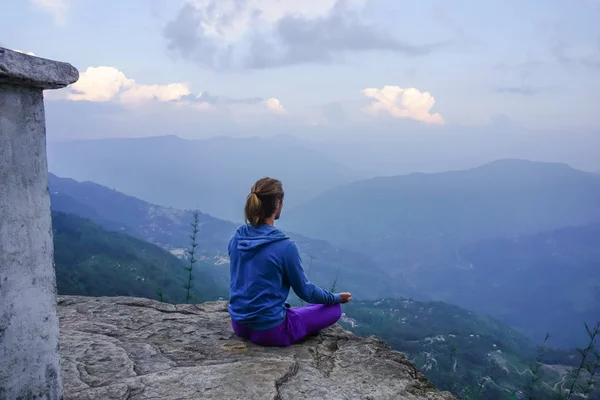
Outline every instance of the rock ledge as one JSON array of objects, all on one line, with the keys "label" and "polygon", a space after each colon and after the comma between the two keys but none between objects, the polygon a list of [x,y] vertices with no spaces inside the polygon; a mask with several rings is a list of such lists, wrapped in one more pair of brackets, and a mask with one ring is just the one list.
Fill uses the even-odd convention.
[{"label": "rock ledge", "polygon": [[401,354],[376,337],[360,338],[344,330],[337,325],[298,345],[287,348],[263,348],[237,338],[232,332],[225,302],[212,302],[195,305],[172,305],[145,299],[123,297],[103,298],[60,296],[58,304],[61,328],[61,352],[65,399],[279,399],[455,399],[449,393],[439,392],[426,380],[420,377],[415,367]]}]

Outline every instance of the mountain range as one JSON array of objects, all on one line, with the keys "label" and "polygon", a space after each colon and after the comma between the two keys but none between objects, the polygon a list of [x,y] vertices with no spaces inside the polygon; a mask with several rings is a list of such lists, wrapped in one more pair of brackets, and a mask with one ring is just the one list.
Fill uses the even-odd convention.
[{"label": "mountain range", "polygon": [[336,187],[287,212],[282,224],[288,229],[336,243],[361,242],[361,247],[382,252],[390,244],[412,246],[422,240],[442,242],[473,240],[485,237],[504,236],[536,233],[572,225],[579,225],[600,220],[600,177],[595,174],[580,171],[563,164],[541,163],[519,160],[501,160],[468,170],[433,174],[417,174],[369,179]]},{"label": "mountain range", "polygon": [[[74,214],[94,221],[105,229],[131,235],[159,246],[179,256],[183,256],[190,243],[191,223],[194,211],[177,209],[158,206],[91,182],[79,182],[49,174],[49,184],[52,210],[60,212]],[[319,285],[329,288],[337,279],[337,287],[342,290],[352,291],[357,297],[367,299],[398,294],[397,288],[379,268],[365,254],[331,245],[325,241],[308,238],[301,235],[287,232],[289,236],[298,246],[309,278]],[[199,220],[198,245],[198,255],[213,266],[204,270],[209,278],[227,287],[229,280],[229,267],[227,253],[228,244],[238,225],[198,212]]]},{"label": "mountain range", "polygon": [[[473,169],[439,174],[415,174],[371,179],[337,187],[302,205],[286,212],[282,220],[282,227],[343,246],[358,249],[368,255],[386,272],[405,295],[421,300],[443,300],[498,317],[541,339],[548,330],[555,336],[556,343],[574,345],[576,340],[572,333],[585,321],[593,323],[592,318],[600,318],[598,295],[600,291],[600,237],[595,232],[594,224],[600,224],[600,176],[577,170],[563,164],[537,163],[520,160],[502,160]],[[536,244],[551,239],[553,245],[541,246]],[[573,229],[558,233],[552,231],[566,227]]]},{"label": "mountain range", "polygon": [[73,178],[80,181],[92,181],[159,205],[187,209],[200,209],[204,212],[228,220],[239,222],[243,221],[243,205],[253,183],[264,176],[273,176],[283,181],[288,205],[292,207],[306,201],[332,186],[350,182],[363,175],[335,161],[317,150],[306,147],[301,142],[288,137],[238,139],[223,137],[204,140],[186,140],[173,136],[134,139],[107,139],[48,143],[48,169],[56,175]]}]

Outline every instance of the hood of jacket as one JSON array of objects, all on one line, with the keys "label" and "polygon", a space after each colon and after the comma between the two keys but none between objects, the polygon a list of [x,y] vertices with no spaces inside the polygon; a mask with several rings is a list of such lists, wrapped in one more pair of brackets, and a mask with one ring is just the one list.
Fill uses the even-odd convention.
[{"label": "hood of jacket", "polygon": [[236,232],[233,239],[235,244],[235,248],[242,254],[242,257],[250,257],[260,249],[265,246],[274,242],[288,239],[288,237],[282,232],[273,226],[266,224],[258,226],[246,225],[241,226]]}]

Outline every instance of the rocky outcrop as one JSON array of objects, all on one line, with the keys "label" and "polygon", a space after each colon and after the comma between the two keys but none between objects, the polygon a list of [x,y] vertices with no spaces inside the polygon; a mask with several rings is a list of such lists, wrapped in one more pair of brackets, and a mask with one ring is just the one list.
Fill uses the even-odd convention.
[{"label": "rocky outcrop", "polygon": [[382,341],[374,337],[360,338],[336,326],[328,329],[298,345],[287,348],[264,348],[239,339],[232,332],[225,302],[214,302],[195,305],[172,305],[145,299],[123,297],[99,298],[62,296],[58,299],[61,330],[61,352],[65,399],[299,399],[454,399],[449,393],[438,392],[401,353],[392,350]]}]

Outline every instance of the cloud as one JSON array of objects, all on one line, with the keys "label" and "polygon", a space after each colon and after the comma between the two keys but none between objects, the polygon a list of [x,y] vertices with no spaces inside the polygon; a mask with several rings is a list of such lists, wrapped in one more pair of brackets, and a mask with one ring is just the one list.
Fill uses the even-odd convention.
[{"label": "cloud", "polygon": [[396,86],[385,86],[381,89],[373,88],[368,88],[361,91],[364,95],[374,100],[372,103],[362,110],[376,116],[383,112],[395,118],[407,118],[420,121],[426,124],[444,124],[444,120],[439,113],[431,114],[430,112],[435,103],[434,97],[428,92],[421,92],[417,89],[413,88],[403,88]]},{"label": "cloud", "polygon": [[249,104],[251,105],[263,103],[265,99],[258,97],[234,98],[226,96],[221,96],[213,95],[208,92],[204,91],[197,96],[190,95],[186,97],[186,100],[214,105],[226,105],[245,104]]},{"label": "cloud", "polygon": [[242,97],[238,98],[214,95],[204,91],[194,95],[186,83],[151,84],[139,84],[117,68],[105,66],[89,67],[81,73],[78,81],[69,87],[61,90],[45,93],[45,99],[50,100],[68,100],[76,102],[103,103],[113,103],[128,106],[144,104],[144,108],[161,103],[171,105],[165,109],[173,110],[185,108],[195,111],[209,111],[224,115],[247,117],[253,115],[259,118],[268,114],[287,114],[287,112],[278,98]]},{"label": "cloud", "polygon": [[507,71],[516,70],[521,70],[533,68],[537,68],[545,65],[545,63],[541,61],[537,60],[528,60],[530,61],[516,62],[514,63],[498,62],[492,65],[492,68],[496,70],[503,70]]},{"label": "cloud", "polygon": [[526,80],[530,79],[532,75],[541,68],[547,65],[547,63],[542,61],[536,60],[525,60],[527,61],[507,62],[502,61],[496,63],[490,66],[495,71],[509,73],[518,75],[521,79]]},{"label": "cloud", "polygon": [[572,54],[571,48],[568,45],[561,41],[557,42],[552,49],[552,54],[557,61],[564,66],[569,67],[579,66],[596,70],[600,70],[600,38],[598,38],[596,48],[583,54]]},{"label": "cloud", "polygon": [[153,84],[149,85],[137,84],[134,80],[129,78],[121,71],[114,67],[100,66],[98,67],[89,67],[83,72],[81,72],[79,80],[68,88],[69,92],[67,96],[68,100],[80,101],[103,102],[114,100],[129,104],[153,100],[162,101],[173,101],[189,95],[190,91],[187,85],[183,83],[172,83],[164,85]]},{"label": "cloud", "polygon": [[241,68],[260,69],[307,63],[325,63],[335,61],[344,53],[356,51],[385,50],[409,56],[417,56],[427,54],[444,44],[440,43],[420,45],[410,44],[402,41],[376,26],[366,24],[359,17],[359,9],[368,0],[312,0],[292,1],[270,0],[197,0],[185,2],[176,19],[167,24],[164,34],[168,42],[168,48],[173,54],[203,66],[218,69]]},{"label": "cloud", "polygon": [[79,80],[69,87],[73,92],[68,94],[68,99],[77,101],[81,100],[97,102],[109,101],[116,97],[119,92],[123,89],[131,88],[135,83],[135,81],[126,77],[124,73],[113,67],[101,66],[97,67],[88,67],[85,71],[80,73]]},{"label": "cloud", "polygon": [[274,98],[270,98],[265,101],[265,105],[267,109],[273,112],[281,114],[286,113],[286,111],[281,103],[278,99]]},{"label": "cloud", "polygon": [[69,0],[30,0],[32,4],[41,9],[52,14],[55,24],[61,26],[66,24],[69,7]]},{"label": "cloud", "polygon": [[276,98],[271,98],[265,99],[257,97],[234,98],[227,96],[223,96],[213,95],[208,92],[202,92],[196,96],[190,94],[181,98],[182,101],[197,105],[201,109],[207,110],[210,109],[214,110],[218,108],[222,110],[226,110],[231,111],[235,114],[246,114],[251,113],[256,114],[256,108],[248,107],[249,106],[263,105],[270,113],[283,114],[287,113],[280,100]]},{"label": "cloud", "polygon": [[[228,44],[236,43],[249,32],[256,28],[266,28],[287,16],[294,15],[301,18],[312,19],[327,15],[337,4],[338,0],[304,0],[300,2],[275,0],[193,0],[186,3],[192,7],[203,31],[207,37],[218,38]],[[360,4],[366,2],[363,0],[355,0],[353,4]]]},{"label": "cloud", "polygon": [[189,95],[190,91],[187,85],[182,83],[169,83],[171,84],[161,85],[156,84],[150,85],[135,85],[120,94],[120,100],[125,103],[135,103],[143,101],[155,100],[162,101],[170,101],[177,100],[184,96]]},{"label": "cloud", "polygon": [[543,91],[543,89],[534,87],[526,86],[521,86],[519,87],[500,87],[496,88],[496,93],[505,93],[529,96],[537,94]]}]

